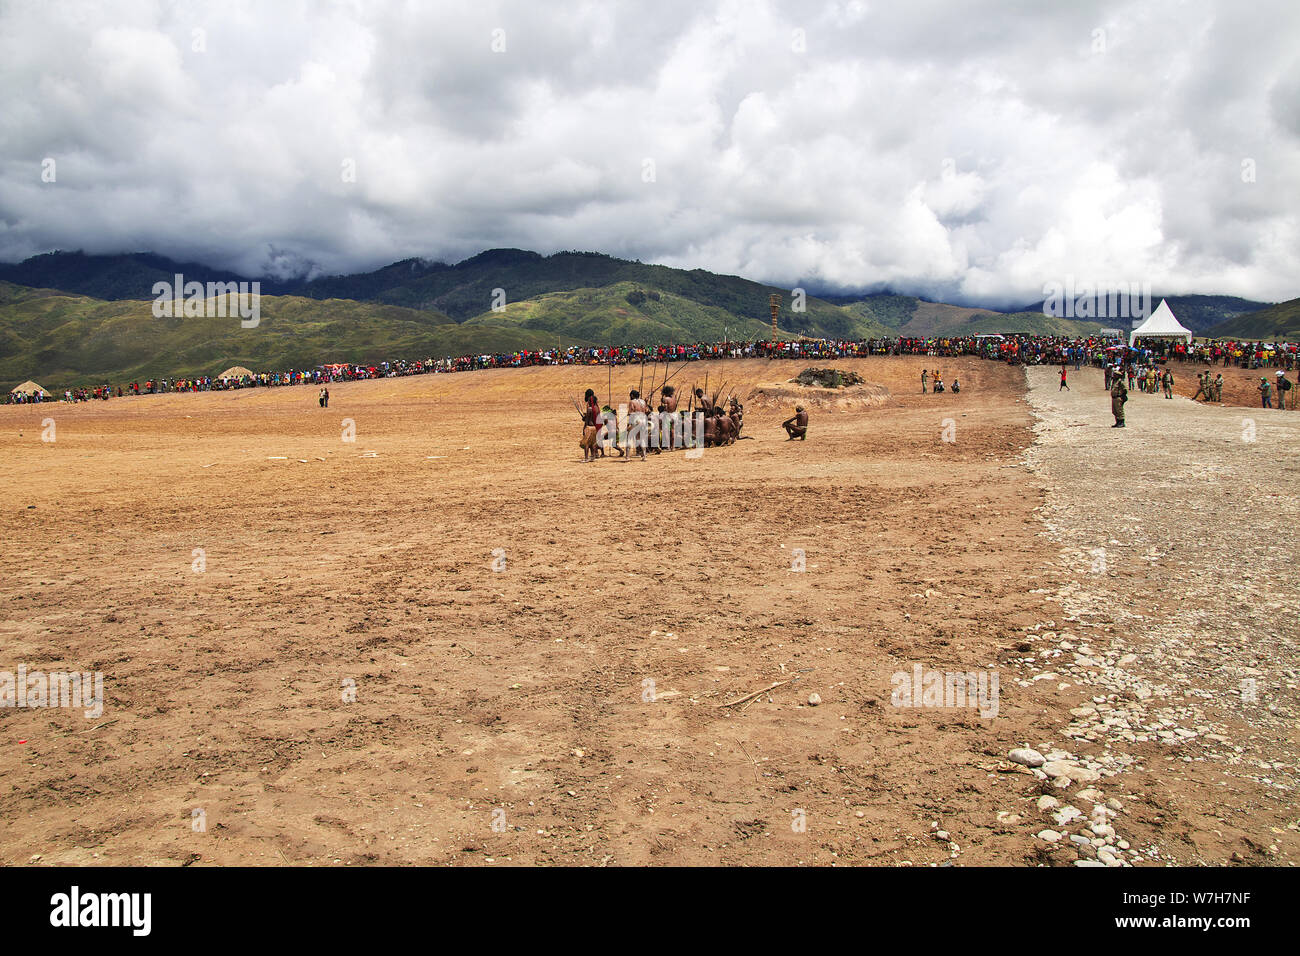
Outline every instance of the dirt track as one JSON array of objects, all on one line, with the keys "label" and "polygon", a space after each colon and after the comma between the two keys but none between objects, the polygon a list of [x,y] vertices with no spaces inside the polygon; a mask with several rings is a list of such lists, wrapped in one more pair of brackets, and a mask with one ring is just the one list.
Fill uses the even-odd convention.
[{"label": "dirt track", "polygon": [[[1035,510],[1046,500],[1022,457],[1033,436],[1022,371],[986,361],[900,359],[845,361],[871,384],[860,401],[815,405],[808,442],[784,442],[785,383],[802,364],[739,361],[707,369],[767,396],[747,409],[746,440],[688,461],[681,452],[641,462],[580,464],[571,396],[590,384],[604,397],[606,369],[531,369],[339,384],[327,411],[303,388],[0,409],[0,475],[11,492],[1,512],[0,668],[103,670],[107,702],[95,721],[67,709],[0,709],[0,861],[62,863],[564,863],[568,864],[1033,863],[1062,857],[1034,835],[1043,825],[1032,802],[1050,786],[1003,759],[1010,748],[1060,742],[1081,693],[1044,680],[1018,685],[1025,636],[1061,609],[1048,601],[1069,577]],[[999,711],[891,707],[891,675],[917,665],[948,671],[1001,671]],[[920,396],[922,365],[961,376],[962,395]],[[1166,838],[1134,815],[1135,850]],[[773,683],[798,678],[745,706],[720,706]],[[615,395],[639,384],[639,369],[615,371]],[[40,441],[43,417],[56,419],[56,442]],[[806,572],[791,571],[794,548],[806,551]],[[343,418],[355,421],[356,443],[343,442]]]},{"label": "dirt track", "polygon": [[1300,414],[1290,411],[1219,407],[1131,391],[1124,431],[1113,429],[1100,372],[1087,372],[1061,393],[1051,369],[1031,369],[1038,437],[1028,457],[1050,490],[1045,515],[1049,536],[1060,544],[1062,622],[1024,671],[1053,670],[1089,688],[1091,713],[1076,712],[1066,742],[1103,755],[1128,771],[1115,782],[1124,790],[1130,832],[1139,831],[1161,844],[1161,858],[1178,862],[1292,862],[1300,844],[1300,726],[1297,705],[1300,608],[1295,563],[1299,552]]}]

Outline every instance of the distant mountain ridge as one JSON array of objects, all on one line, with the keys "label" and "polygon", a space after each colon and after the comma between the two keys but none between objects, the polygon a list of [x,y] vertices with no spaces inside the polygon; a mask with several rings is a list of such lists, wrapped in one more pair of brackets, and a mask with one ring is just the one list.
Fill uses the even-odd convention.
[{"label": "distant mountain ridge", "polygon": [[1218,338],[1247,339],[1254,341],[1282,341],[1295,342],[1300,340],[1300,297],[1259,310],[1235,316],[1212,327],[1206,334]]},{"label": "distant mountain ridge", "polygon": [[[172,282],[176,274],[201,283],[255,281],[249,277],[151,253],[102,256],[57,252],[0,267],[0,380],[51,377],[53,381],[210,373],[234,363],[265,369],[300,368],[331,361],[371,361],[546,347],[556,344],[645,345],[712,340],[751,340],[770,336],[769,295],[780,295],[779,335],[844,338],[959,336],[987,332],[1080,335],[1108,325],[1127,328],[1125,320],[1078,320],[1049,316],[1037,307],[1011,313],[947,304],[890,292],[824,298],[735,276],[640,263],[591,252],[562,252],[547,256],[520,249],[491,249],[455,264],[409,258],[366,273],[290,280],[260,279],[264,319],[258,330],[240,330],[238,323],[154,318],[151,313],[155,282]],[[1260,313],[1264,304],[1229,296],[1172,296],[1168,302],[1183,323],[1197,332]]]},{"label": "distant mountain ridge", "polygon": [[[453,265],[411,257],[368,272],[290,280],[244,276],[192,262],[177,262],[152,252],[92,256],[81,252],[52,252],[13,264],[0,264],[0,281],[111,300],[152,298],[154,282],[171,281],[176,272],[201,281],[259,281],[264,294],[377,302],[445,314],[458,323],[482,314],[503,295],[508,304],[544,294],[633,282],[667,292],[759,322],[768,322],[767,296],[773,292],[783,296],[783,330],[831,336],[855,334],[855,321],[842,315],[844,308],[863,301],[871,305],[855,314],[907,334],[928,335],[937,330],[914,316],[919,297],[892,293],[807,295],[808,312],[790,312],[791,290],[734,276],[648,264],[591,252],[561,252],[546,256],[518,248],[489,249]],[[1271,304],[1232,296],[1152,295],[1152,308],[1163,296],[1185,326],[1199,333]],[[1007,310],[951,306],[988,315],[1017,315],[1017,326],[1032,325],[1031,316],[1042,311],[1042,302]],[[1084,321],[1085,325],[1120,325],[1126,320],[1101,318]],[[1044,321],[1044,332],[1055,325]]]}]

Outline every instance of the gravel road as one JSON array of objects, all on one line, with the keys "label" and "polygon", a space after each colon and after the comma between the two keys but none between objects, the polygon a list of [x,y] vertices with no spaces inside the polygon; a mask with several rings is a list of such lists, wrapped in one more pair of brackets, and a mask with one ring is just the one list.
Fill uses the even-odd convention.
[{"label": "gravel road", "polygon": [[1028,466],[1045,483],[1044,530],[1059,546],[1061,620],[1034,629],[1032,655],[1019,660],[1024,680],[1060,678],[1064,687],[1085,688],[1092,699],[1079,701],[1061,747],[1085,752],[1111,776],[1106,790],[1127,789],[1128,827],[1145,838],[1147,858],[1180,863],[1221,862],[1291,863],[1300,851],[1297,791],[1297,646],[1300,642],[1297,572],[1300,471],[1300,414],[1290,411],[1213,407],[1131,391],[1125,430],[1114,429],[1100,371],[1088,370],[1071,377],[1072,391],[1060,392],[1055,368],[1027,369],[1037,440],[1026,454]]}]

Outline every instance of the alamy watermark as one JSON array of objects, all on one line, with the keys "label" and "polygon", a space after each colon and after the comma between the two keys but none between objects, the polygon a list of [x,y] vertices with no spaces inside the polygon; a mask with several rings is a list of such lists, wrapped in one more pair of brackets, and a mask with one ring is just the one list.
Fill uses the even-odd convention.
[{"label": "alamy watermark", "polygon": [[103,673],[99,671],[92,672],[28,671],[26,664],[19,664],[16,672],[0,671],[0,707],[37,708],[63,707],[82,708],[86,719],[99,718],[103,712]]},{"label": "alamy watermark", "polygon": [[890,703],[896,707],[933,708],[977,708],[981,717],[992,718],[997,716],[999,708],[999,675],[997,671],[944,672],[932,669],[927,671],[917,662],[910,673],[903,671],[895,672],[890,680],[894,687]]},{"label": "alamy watermark", "polygon": [[599,440],[606,449],[613,447],[634,448],[686,449],[688,453],[704,450],[706,431],[704,413],[664,412],[629,412],[626,403],[618,405],[618,411],[606,410],[599,415],[598,424],[604,428]]},{"label": "alamy watermark", "polygon": [[[186,282],[182,273],[176,273],[173,282],[161,280],[153,285],[152,292],[155,297],[152,309],[155,318],[187,317],[213,317],[240,316],[242,328],[256,328],[260,322],[260,281],[226,282],[209,282],[205,285],[197,281]],[[227,301],[230,296],[234,297],[234,303]]]},{"label": "alamy watermark", "polygon": [[1053,281],[1045,282],[1042,288],[1044,299],[1042,310],[1044,316],[1077,319],[1098,319],[1125,318],[1140,320],[1149,317],[1151,310],[1151,282],[1124,281],[1116,282],[1076,282],[1076,276],[1066,275],[1064,283]]}]

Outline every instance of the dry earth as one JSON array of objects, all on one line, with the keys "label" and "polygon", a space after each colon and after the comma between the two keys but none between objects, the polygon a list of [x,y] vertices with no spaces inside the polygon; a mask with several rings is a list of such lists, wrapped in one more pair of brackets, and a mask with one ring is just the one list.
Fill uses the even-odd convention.
[{"label": "dry earth", "polygon": [[[1243,413],[1138,396],[1126,431],[1110,431],[1101,387],[1079,372],[1074,393],[1035,389],[1031,415],[1023,370],[982,361],[896,358],[845,362],[871,384],[833,396],[788,385],[799,363],[748,361],[688,369],[674,383],[722,375],[752,401],[744,441],[688,460],[681,451],[638,462],[580,463],[570,395],[607,387],[605,368],[508,370],[340,384],[324,411],[309,387],[1,409],[0,669],[103,671],[106,701],[97,719],[70,709],[0,708],[0,862],[287,864],[1018,864],[1074,861],[1073,842],[1035,836],[1056,823],[1034,805],[1045,793],[1093,814],[1083,779],[1065,787],[1004,757],[1025,745],[1096,771],[1125,859],[1290,862],[1294,855],[1294,639],[1295,426],[1260,420],[1254,445],[1210,439]],[[892,675],[914,668],[1000,674],[998,710],[891,706]],[[1198,735],[1176,744],[1123,740],[1070,713],[1093,699],[1125,710],[1130,728],[1166,718]],[[810,440],[788,444],[777,425],[797,396],[811,399]],[[922,365],[961,376],[962,394],[920,395]],[[1236,667],[1257,670],[1258,704],[1242,704]],[[639,368],[614,372],[615,395],[639,384]],[[1094,547],[1106,548],[1106,574],[1079,560]],[[41,441],[43,418],[55,419],[55,442]]]}]

